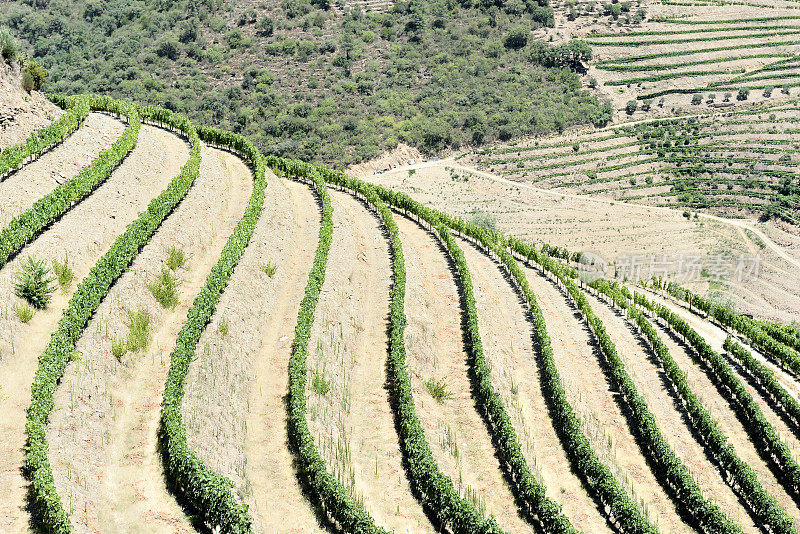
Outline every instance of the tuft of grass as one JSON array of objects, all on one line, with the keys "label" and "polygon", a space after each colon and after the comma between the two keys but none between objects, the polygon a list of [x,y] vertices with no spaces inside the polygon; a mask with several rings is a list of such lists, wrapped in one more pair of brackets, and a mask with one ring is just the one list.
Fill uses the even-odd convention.
[{"label": "tuft of grass", "polygon": [[277,266],[275,262],[271,261],[266,262],[268,263],[262,263],[260,266],[261,270],[270,277],[274,276],[277,270]]},{"label": "tuft of grass", "polygon": [[149,345],[151,338],[151,320],[149,312],[145,309],[134,311],[126,309],[128,318],[127,325],[130,330],[127,340],[126,345],[127,350],[133,352],[139,352],[145,350]]},{"label": "tuft of grass", "polygon": [[15,275],[14,282],[14,286],[16,295],[23,299],[36,309],[44,309],[50,301],[55,288],[53,284],[55,278],[50,275],[50,271],[45,261],[29,256],[26,261],[22,261],[20,269]]},{"label": "tuft of grass", "polygon": [[116,338],[112,340],[111,351],[113,356],[120,362],[122,358],[127,351],[126,342],[122,339]]},{"label": "tuft of grass", "polygon": [[74,279],[74,274],[69,264],[68,256],[67,258],[66,255],[62,263],[56,259],[52,259],[53,268],[62,291],[66,291],[71,285]]},{"label": "tuft of grass", "polygon": [[229,325],[228,321],[224,318],[221,318],[218,325],[218,331],[220,335],[224,337],[228,335],[229,329]]},{"label": "tuft of grass", "polygon": [[312,383],[312,388],[317,394],[321,396],[325,396],[329,392],[331,388],[331,382],[325,378],[324,373],[320,373],[318,368],[313,378]]},{"label": "tuft of grass", "polygon": [[177,277],[170,268],[164,267],[154,281],[148,283],[147,287],[156,299],[164,308],[173,309],[178,305],[178,285],[179,281]]},{"label": "tuft of grass", "polygon": [[438,403],[443,404],[445,401],[453,398],[453,394],[447,387],[446,379],[444,377],[438,381],[432,377],[424,382],[424,386],[429,393]]},{"label": "tuft of grass", "polygon": [[17,302],[15,306],[16,312],[18,317],[22,323],[27,323],[35,316],[35,311],[32,307],[25,303],[21,303]]},{"label": "tuft of grass", "polygon": [[174,271],[180,268],[184,268],[187,262],[187,257],[184,251],[181,247],[172,246],[168,249],[167,256],[167,265],[170,269]]}]

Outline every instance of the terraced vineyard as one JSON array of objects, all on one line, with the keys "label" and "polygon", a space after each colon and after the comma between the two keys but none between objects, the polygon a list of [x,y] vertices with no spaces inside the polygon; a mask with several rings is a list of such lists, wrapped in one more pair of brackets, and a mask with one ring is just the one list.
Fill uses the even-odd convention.
[{"label": "terraced vineyard", "polygon": [[[350,532],[796,532],[800,525],[799,404],[800,342],[794,328],[744,317],[661,279],[630,288],[600,278],[589,283],[569,250],[532,244],[430,208],[407,195],[312,164],[261,155],[246,138],[198,125],[170,111],[95,96],[55,97],[65,113],[25,144],[0,151],[10,170],[3,181],[0,289],[7,303],[0,317],[0,398],[2,402],[2,530],[66,532],[304,532],[328,530]],[[571,169],[569,190],[585,194],[596,183],[611,191],[634,171],[620,167],[591,178],[579,174],[602,158],[645,168],[661,191],[692,170],[697,189],[717,204],[730,196],[732,208],[758,210],[766,200],[787,224],[796,223],[795,204],[782,205],[781,180],[792,171],[790,120],[795,103],[780,106],[611,128],[585,135],[576,149],[568,141],[480,153],[485,167],[556,188],[555,174]],[[38,265],[59,275],[48,298],[27,304],[19,284]],[[706,191],[702,177],[713,164],[731,189]],[[765,163],[750,164],[754,154],[769,155]],[[645,186],[637,200],[653,201]]]},{"label": "terraced vineyard", "polygon": [[570,193],[604,196],[626,201],[671,207],[681,206],[693,209],[708,209],[717,214],[740,216],[755,214],[766,220],[775,217],[796,225],[800,219],[800,175],[798,171],[796,132],[800,119],[797,99],[781,103],[681,118],[663,119],[619,125],[605,129],[578,133],[531,142],[476,151],[471,157],[477,167],[510,179]]},{"label": "terraced vineyard", "polygon": [[[737,0],[663,0],[629,7],[623,17],[589,19],[592,13],[588,2],[571,2],[561,9],[584,14],[589,23],[573,24],[572,34],[581,36],[592,46],[595,57],[588,73],[596,79],[601,91],[611,98],[617,109],[622,109],[630,99],[637,100],[644,110],[660,114],[695,108],[727,107],[755,101],[766,101],[796,94],[800,73],[797,59],[800,52],[798,4],[792,0],[743,1]],[[631,17],[641,7],[647,16],[640,14],[631,24]]]}]

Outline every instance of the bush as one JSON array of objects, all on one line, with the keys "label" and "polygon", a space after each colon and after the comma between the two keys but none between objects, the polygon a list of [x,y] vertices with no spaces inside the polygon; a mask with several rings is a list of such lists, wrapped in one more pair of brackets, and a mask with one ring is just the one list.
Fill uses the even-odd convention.
[{"label": "bush", "polygon": [[52,262],[54,271],[58,280],[59,284],[64,291],[68,289],[74,280],[74,273],[69,265],[69,261],[67,257],[63,260],[65,261],[61,262],[55,259]]},{"label": "bush", "polygon": [[50,275],[50,271],[44,260],[39,260],[32,256],[28,256],[27,261],[23,261],[20,270],[16,273],[14,285],[16,295],[25,300],[36,309],[45,309],[50,300],[55,289],[53,283],[56,279]]},{"label": "bush", "polygon": [[695,93],[692,97],[691,103],[693,104],[691,105],[699,105],[702,101],[702,95]]},{"label": "bush", "polygon": [[496,218],[492,214],[478,210],[472,214],[470,219],[470,223],[478,227],[490,232],[497,232],[497,225]]},{"label": "bush", "polygon": [[155,298],[164,308],[173,309],[177,306],[178,300],[178,279],[168,267],[164,267],[159,275],[153,281],[148,283],[147,287]]},{"label": "bush", "polygon": [[740,89],[737,94],[737,97],[736,97],[738,101],[743,101],[748,99],[750,93],[749,89]]},{"label": "bush", "polygon": [[625,108],[626,112],[628,115],[632,115],[638,108],[638,101],[634,99],[635,100],[629,100],[626,105]]},{"label": "bush", "polygon": [[125,309],[128,319],[126,323],[130,331],[127,339],[126,346],[127,351],[134,352],[140,352],[146,349],[150,342],[151,338],[150,327],[151,329],[151,319],[149,313],[145,308],[138,311],[133,311]]},{"label": "bush", "polygon": [[2,27],[0,30],[0,55],[7,63],[11,63],[18,58],[19,50],[18,44],[11,33],[10,29],[6,27]]},{"label": "bush", "polygon": [[46,69],[35,61],[27,60],[23,69],[23,87],[28,93],[32,90],[40,90],[45,82],[47,74]]},{"label": "bush", "polygon": [[172,271],[185,267],[187,261],[187,257],[184,250],[181,247],[171,246],[167,252],[167,265]]},{"label": "bush", "polygon": [[22,323],[27,323],[35,316],[35,311],[32,307],[25,303],[21,303],[17,302],[15,305],[15,310],[18,317]]},{"label": "bush", "polygon": [[524,48],[527,44],[530,31],[528,28],[522,26],[518,26],[510,29],[507,33],[504,40],[504,46],[509,49],[518,50]]}]

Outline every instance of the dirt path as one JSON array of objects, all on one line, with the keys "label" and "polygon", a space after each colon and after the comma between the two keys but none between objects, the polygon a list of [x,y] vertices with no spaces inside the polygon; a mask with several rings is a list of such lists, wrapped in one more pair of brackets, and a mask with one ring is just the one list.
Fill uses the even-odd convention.
[{"label": "dirt path", "polygon": [[552,424],[541,388],[538,368],[532,342],[534,332],[525,307],[512,285],[506,279],[501,265],[484,254],[467,241],[458,240],[465,254],[471,274],[479,316],[479,328],[487,360],[491,364],[493,384],[502,397],[515,428],[529,466],[544,483],[549,498],[558,503],[575,527],[584,532],[600,533],[610,531],[605,519],[600,513],[594,500],[585,490],[580,480],[571,470],[569,461]]},{"label": "dirt path", "polygon": [[[571,194],[535,186],[525,182],[512,180],[471,167],[459,164],[454,156],[449,158],[399,167],[387,172],[386,175],[406,173],[410,170],[415,170],[432,167],[448,168],[458,171],[471,173],[499,183],[527,190],[550,197],[561,198],[568,198],[593,203],[605,207],[611,207],[620,202],[616,199],[597,196]],[[750,221],[727,218],[700,212],[696,214],[701,218],[717,222],[737,228],[746,229],[754,233],[765,243],[767,247],[784,260],[794,266],[800,268],[800,259],[786,251],[786,247],[780,246]],[[637,210],[646,212],[669,213],[673,215],[682,211],[667,207],[649,206],[632,203],[624,203],[627,210]],[[366,178],[374,181],[373,177]]]},{"label": "dirt path", "polygon": [[[516,504],[495,456],[495,450],[483,420],[477,411],[472,396],[462,329],[462,311],[456,282],[446,253],[432,235],[417,224],[401,216],[395,216],[402,240],[407,276],[407,290],[405,306],[408,323],[406,330],[407,363],[410,372],[416,409],[435,459],[439,467],[473,503],[495,517],[501,527],[508,532],[532,532],[533,528],[519,516]],[[424,385],[428,380],[435,380],[446,387],[452,396],[439,404]]]},{"label": "dirt path", "polygon": [[614,399],[616,394],[607,381],[601,368],[598,350],[585,323],[558,288],[536,270],[526,267],[525,271],[532,290],[539,300],[551,339],[554,357],[563,381],[569,400],[584,424],[584,432],[591,442],[595,452],[610,468],[636,502],[644,502],[643,512],[663,532],[686,532],[691,530],[681,520],[672,502],[654,476],[636,441],[618,404]]},{"label": "dirt path", "polygon": [[[231,477],[239,498],[248,503],[256,531],[265,533],[280,532],[312,532],[321,530],[311,505],[302,492],[292,465],[293,457],[288,448],[284,399],[288,389],[288,363],[291,352],[292,334],[318,242],[320,218],[314,194],[307,186],[269,175],[265,196],[265,205],[254,234],[221,298],[214,318],[201,337],[196,362],[191,366],[187,379],[183,408],[189,444],[202,460],[216,472]],[[272,277],[264,273],[261,266],[273,261],[277,269]],[[220,332],[220,324],[228,324],[228,334]]]},{"label": "dirt path", "polygon": [[[361,499],[378,524],[398,532],[432,530],[419,503],[413,495],[404,469],[386,382],[386,364],[388,356],[388,314],[392,275],[389,246],[378,218],[356,199],[345,193],[332,191],[334,230],[326,275],[316,312],[309,345],[308,370],[309,391],[308,414],[309,426],[319,450],[331,470],[340,473],[351,493]],[[324,380],[329,387],[322,386],[320,380]]]},{"label": "dirt path", "polygon": [[767,465],[758,454],[757,447],[749,438],[747,433],[726,398],[720,394],[703,368],[696,363],[694,351],[658,324],[654,322],[660,337],[667,346],[676,362],[686,375],[692,389],[728,438],[728,442],[735,450],[741,459],[751,467],[765,490],[776,499],[778,503],[795,521],[796,527],[800,518],[800,509],[777,480]]},{"label": "dirt path", "polygon": [[[85,167],[103,151],[109,148],[123,132],[125,124],[109,115],[98,113],[90,113],[81,127],[66,139],[63,143],[0,182],[0,197],[2,201],[0,208],[0,227],[4,227],[12,218],[30,208],[34,202],[53,190],[57,185],[70,179]],[[144,132],[140,132],[140,142]]]},{"label": "dirt path", "polygon": [[[55,395],[55,409],[48,428],[50,459],[59,493],[67,506],[74,510],[73,521],[77,532],[178,532],[189,530],[188,520],[167,489],[157,449],[157,433],[164,382],[174,341],[190,306],[242,214],[252,188],[251,174],[242,161],[228,153],[203,147],[200,175],[184,200],[162,225],[102,303],[77,345],[82,356],[80,361],[70,364]],[[161,270],[169,246],[181,246],[189,257],[188,269],[180,269],[179,303],[174,310],[163,310],[144,285]],[[127,353],[118,361],[111,354],[111,341],[125,339],[128,334],[125,307],[134,311],[145,310],[150,314],[152,340],[145,352]]]},{"label": "dirt path", "polygon": [[729,518],[741,526],[744,532],[755,532],[759,531],[746,509],[724,480],[716,467],[707,457],[701,444],[694,438],[684,412],[677,397],[669,386],[669,380],[635,329],[620,310],[612,308],[603,301],[586,292],[587,301],[604,324],[639,392],[646,400],[665,439],[691,472],[704,494],[712,497]]},{"label": "dirt path", "polygon": [[[0,297],[4,303],[0,322],[0,449],[7,452],[0,457],[0,485],[4,490],[4,498],[0,500],[0,530],[7,532],[28,532],[28,517],[25,495],[27,483],[21,472],[25,439],[25,410],[30,403],[30,386],[37,367],[37,357],[44,349],[75,287],[111,245],[115,239],[159,191],[163,190],[188,157],[188,147],[184,142],[166,131],[143,126],[141,141],[121,166],[89,197],[23,250],[19,256],[0,270]],[[19,322],[13,307],[17,299],[12,294],[11,280],[19,265],[29,255],[48,259],[68,257],[76,279],[66,294],[57,290],[47,310],[40,312],[26,325]]]}]

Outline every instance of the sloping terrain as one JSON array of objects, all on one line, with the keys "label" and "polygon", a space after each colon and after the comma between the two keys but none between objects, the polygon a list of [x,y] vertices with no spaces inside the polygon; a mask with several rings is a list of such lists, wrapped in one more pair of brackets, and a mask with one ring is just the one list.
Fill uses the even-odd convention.
[{"label": "sloping terrain", "polygon": [[[758,278],[731,281],[706,276],[690,286],[722,287],[769,315],[797,309],[796,235],[774,224],[763,226],[706,215],[692,219],[666,207],[629,205],[589,198],[577,187],[553,193],[533,184],[463,167],[457,160],[426,162],[371,176],[395,188],[393,192],[318,166],[262,155],[242,136],[194,125],[170,111],[129,105],[127,126],[98,111],[44,156],[26,162],[3,183],[3,211],[45,218],[25,240],[3,229],[17,245],[0,269],[0,292],[9,303],[0,314],[0,390],[4,454],[1,473],[3,531],[152,532],[317,532],[686,532],[702,530],[796,532],[800,515],[796,461],[799,407],[791,327],[767,327],[763,347],[662,295],[657,298],[690,322],[698,338],[630,307],[628,315],[585,286],[574,286],[572,267],[610,278],[623,266],[619,260],[597,268],[572,251],[708,252],[725,249],[764,255]],[[721,122],[705,116],[670,130],[660,123],[592,132],[585,148],[532,146],[527,166],[538,176],[606,158],[635,162],[633,143],[658,141],[652,150],[673,150],[688,133],[711,139],[703,150],[733,176],[760,153],[770,156],[753,171],[789,171],[792,106],[727,113]],[[135,146],[97,187],[57,210],[59,187],[47,187],[51,167],[75,160],[85,169],[142,117]],[[26,316],[30,295],[14,287],[29,256],[42,258],[49,277],[65,256],[73,273],[42,310]],[[733,465],[719,461],[717,443],[700,434],[689,396],[705,408],[711,431],[722,434]],[[771,372],[754,379],[753,366],[728,351],[730,333]],[[733,372],[720,374],[714,355],[699,346],[706,340]],[[495,232],[493,226],[537,244],[534,248]],[[79,183],[81,174],[63,171],[65,188]],[[755,144],[761,119],[771,143]],[[673,374],[663,351],[668,351],[681,372]],[[93,107],[114,109],[114,102],[96,100]],[[17,206],[15,192],[32,200]],[[752,474],[746,493],[737,485]],[[616,277],[634,287],[635,277]],[[635,425],[644,412],[648,427]],[[768,455],[785,450],[781,461]]]}]

